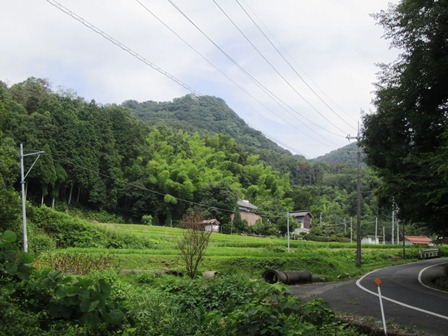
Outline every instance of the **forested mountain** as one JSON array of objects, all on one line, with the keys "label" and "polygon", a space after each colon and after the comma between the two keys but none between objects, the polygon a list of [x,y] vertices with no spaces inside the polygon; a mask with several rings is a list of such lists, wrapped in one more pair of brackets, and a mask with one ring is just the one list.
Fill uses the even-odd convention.
[{"label": "forested mountain", "polygon": [[135,114],[139,118],[154,126],[165,125],[191,133],[198,132],[203,135],[226,134],[235,139],[238,144],[251,150],[262,151],[270,150],[287,155],[289,152],[267,138],[260,132],[250,127],[231,109],[228,106],[223,99],[210,96],[201,96],[187,95],[180,98],[176,98],[171,102],[160,102],[148,101],[140,103],[131,99],[122,104],[131,109]]},{"label": "forested mountain", "polygon": [[[343,147],[326,154],[318,157],[310,161],[317,162],[335,164],[348,164],[352,166],[356,166],[357,162],[357,142],[353,142]],[[365,163],[365,155],[362,147],[360,148],[361,154],[361,163]]]},{"label": "forested mountain", "polygon": [[[0,207],[0,224],[8,215],[9,205],[14,203],[20,186],[17,154],[20,142],[24,144],[25,153],[40,150],[45,151],[27,177],[27,199],[38,205],[57,206],[82,206],[115,214],[130,222],[140,222],[144,217],[159,225],[175,225],[183,215],[191,211],[201,211],[205,217],[217,217],[223,225],[230,224],[230,215],[235,209],[236,199],[246,199],[257,206],[264,219],[258,226],[252,227],[251,231],[266,234],[286,231],[286,212],[298,209],[310,210],[316,218],[315,223],[332,226],[324,232],[331,234],[337,232],[356,212],[356,168],[346,164],[331,164],[307,161],[303,157],[291,155],[249,127],[219,98],[186,96],[167,103],[126,101],[123,105],[98,105],[93,101],[89,102],[70,93],[54,93],[46,80],[32,78],[11,86],[0,84],[0,198],[5,209]],[[372,225],[377,211],[376,200],[373,193],[376,182],[366,169],[363,179],[363,214],[367,225]],[[31,158],[25,158],[25,168],[29,169],[32,163]],[[243,226],[235,229],[247,230]]]},{"label": "forested mountain", "polygon": [[139,102],[133,100],[129,100],[123,103],[123,106],[130,108],[136,116],[147,123],[152,126],[166,125],[175,129],[181,129],[186,132],[192,133],[197,132],[203,136],[211,136],[217,134],[225,134],[235,139],[236,143],[246,151],[250,153],[259,155],[261,160],[284,173],[293,173],[298,162],[307,160],[302,156],[293,155],[288,151],[282,148],[272,141],[264,136],[261,132],[250,127],[227,105],[223,99],[210,96],[203,96],[197,97],[190,94],[180,98],[176,98],[169,102],[157,102],[153,101]]},{"label": "forested mountain", "polygon": [[[152,216],[154,223],[169,225],[179,220],[187,211],[200,210],[207,216],[218,217],[222,223],[227,223],[238,199],[244,198],[260,205],[259,210],[275,220],[278,213],[284,214],[293,201],[285,195],[290,191],[289,178],[261,162],[258,157],[238,146],[233,138],[225,134],[202,135],[160,124],[152,127],[134,117],[128,107],[115,105],[100,106],[69,94],[55,94],[45,80],[31,78],[26,81],[10,86],[0,85],[0,118],[2,147],[9,150],[2,153],[6,156],[16,152],[20,143],[24,143],[25,153],[43,149],[46,154],[39,159],[27,178],[28,198],[37,203],[50,205],[62,202],[71,205],[77,204],[114,212],[132,221],[139,221],[144,216]],[[5,187],[19,186],[18,175],[12,180],[6,175],[12,170],[18,171],[15,158],[1,157],[0,175],[4,175]],[[27,161],[27,169],[32,164]]]}]

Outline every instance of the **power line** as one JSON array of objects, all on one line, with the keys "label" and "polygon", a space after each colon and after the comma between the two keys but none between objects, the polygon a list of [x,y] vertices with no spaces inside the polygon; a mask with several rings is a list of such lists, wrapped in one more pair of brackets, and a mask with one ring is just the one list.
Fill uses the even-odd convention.
[{"label": "power line", "polygon": [[64,6],[58,2],[54,0],[47,0],[47,2],[61,11],[70,16],[85,26],[128,53],[140,61],[149,66],[163,75],[167,77],[193,94],[199,97],[201,94],[177,78],[137,53],[128,47],[104,32],[98,28]]},{"label": "power line", "polygon": [[[334,124],[313,105],[286,79],[262,53],[239,27],[216,1],[217,0],[212,0],[215,4],[233,25],[247,41],[254,49],[265,61],[296,94],[306,102],[308,106],[309,106],[315,111],[331,125],[343,133],[344,131]],[[303,78],[299,77],[303,80],[304,82]]]},{"label": "power line", "polygon": [[[191,87],[179,80],[175,77],[146,59],[128,47],[123,44],[75,13],[54,0],[47,0],[47,2],[71,17],[109,41],[123,50],[127,52],[150,67],[163,74],[192,93],[199,96],[201,94]],[[326,131],[337,135],[337,134],[327,130],[319,125],[306,118],[299,113],[295,111],[292,107],[281,101],[278,97],[274,95],[277,100],[276,102],[287,112],[290,113],[287,108],[299,114],[298,115],[312,123],[318,127]],[[274,112],[245,90],[243,91],[246,92],[263,106],[283,120],[292,125],[280,115]],[[328,145],[326,144],[319,139],[313,138],[313,136],[308,136],[311,138],[325,146],[334,145],[330,140]],[[301,132],[306,134],[305,130],[292,126]],[[259,83],[264,88],[267,94],[272,93]],[[292,117],[296,117],[293,113]],[[230,77],[230,80],[234,81]],[[286,104],[286,107],[282,104]]]},{"label": "power line", "polygon": [[[139,0],[136,0],[143,8],[157,20],[172,33],[190,48],[218,72],[235,85],[250,97],[267,110],[286,122],[291,126],[301,132],[308,135],[307,136],[315,141],[320,143],[325,146],[330,145],[323,142],[319,139],[314,138],[314,136],[310,134],[305,130],[299,128],[294,125],[289,123],[282,115],[277,113],[273,110],[267,106],[242,86],[235,81],[204,56],[187,41],[183,38],[169,26],[160,18],[152,11]],[[295,114],[290,114],[297,120],[298,120]],[[331,146],[334,144],[330,142]],[[286,110],[286,112],[291,113]],[[284,109],[286,108],[282,107]]]},{"label": "power line", "polygon": [[304,116],[282,100],[265,86],[256,79],[245,69],[240,65],[224,50],[211,38],[184,12],[175,4],[173,0],[168,0],[169,3],[188,21],[205,37],[227,58],[244,74],[254,83],[274,100],[278,105],[286,107],[292,111],[293,111],[312,124],[328,133],[341,137],[345,137],[345,136],[334,132],[327,129],[323,127],[315,122]]},{"label": "power line", "polygon": [[[85,26],[117,46],[152,68],[166,76],[189,91],[195,95],[200,96],[201,94],[197,91],[191,87],[179,80],[174,76],[170,74],[161,68],[157,66],[125,45],[109,35],[86,20],[72,11],[65,7],[57,1],[53,0],[47,0],[48,3],[70,16]],[[247,91],[218,69],[224,75],[233,82],[241,88],[257,101],[270,111],[276,115],[280,118],[284,120],[284,118],[270,109],[249,93]],[[326,146],[329,146],[318,139],[315,140]],[[303,132],[303,130],[297,128],[299,131]],[[189,44],[185,40],[185,43]]]},{"label": "power line", "polygon": [[[275,40],[280,50],[281,48],[282,53],[286,54],[289,58],[299,69],[317,89],[323,95],[334,105],[347,117],[355,122],[357,121],[348,114],[340,107],[338,105],[324,90],[320,88],[318,84],[312,79],[300,65],[288,52],[281,44],[275,36],[257,15],[255,11],[250,7],[248,3],[242,0],[255,18],[259,21],[259,23],[270,36],[271,39]],[[349,126],[354,130],[357,129],[353,126]]]},{"label": "power line", "polygon": [[[351,125],[344,119],[330,106],[325,102],[322,98],[307,82],[296,70],[291,64],[284,56],[271,40],[264,32],[261,28],[250,15],[241,4],[238,0],[235,0],[240,7],[244,12],[270,44],[293,71],[302,81],[313,93],[322,103],[334,113],[335,113],[337,117],[350,127],[354,129],[356,129]],[[319,111],[317,111],[319,114],[327,120]]]}]

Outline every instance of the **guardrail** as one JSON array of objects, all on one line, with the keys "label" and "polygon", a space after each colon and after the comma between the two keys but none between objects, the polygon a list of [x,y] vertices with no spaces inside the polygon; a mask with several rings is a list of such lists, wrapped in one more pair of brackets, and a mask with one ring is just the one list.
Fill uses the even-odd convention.
[{"label": "guardrail", "polygon": [[425,259],[437,257],[439,256],[439,249],[435,248],[436,249],[424,249],[420,250],[419,255],[420,255],[420,259]]}]

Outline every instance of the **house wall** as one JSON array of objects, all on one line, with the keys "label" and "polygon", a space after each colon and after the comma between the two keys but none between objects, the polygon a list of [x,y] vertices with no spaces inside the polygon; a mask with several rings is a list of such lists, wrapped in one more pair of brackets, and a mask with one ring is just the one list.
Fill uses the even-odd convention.
[{"label": "house wall", "polygon": [[[254,213],[248,212],[240,211],[240,216],[242,220],[246,220],[248,224],[248,226],[251,226],[255,224],[257,220],[258,220],[262,221],[262,217],[259,215]],[[231,217],[232,222],[234,219],[234,215],[232,212]]]},{"label": "house wall", "polygon": [[311,227],[312,220],[311,216],[307,215],[303,217],[295,217],[296,222],[300,224],[300,229],[310,229]]},{"label": "house wall", "polygon": [[219,232],[219,225],[206,225],[205,227],[205,231],[208,232]]},{"label": "house wall", "polygon": [[308,229],[312,228],[311,227],[311,217],[308,215],[307,214],[304,218],[303,223],[303,228]]}]

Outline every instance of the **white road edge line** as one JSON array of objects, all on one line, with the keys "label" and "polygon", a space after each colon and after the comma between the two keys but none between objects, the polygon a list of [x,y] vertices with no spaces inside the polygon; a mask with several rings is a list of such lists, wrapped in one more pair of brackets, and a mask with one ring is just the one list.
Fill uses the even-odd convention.
[{"label": "white road edge line", "polygon": [[448,263],[443,263],[439,264],[431,265],[421,270],[418,275],[418,280],[421,285],[429,289],[441,292],[446,293],[446,291],[438,290],[440,289],[433,288],[423,283],[423,281],[421,279],[423,272],[432,267],[437,266],[448,264]]},{"label": "white road edge line", "polygon": [[[431,315],[447,320],[448,320],[448,316],[443,315],[429,311],[416,307],[412,306],[396,300],[383,296],[382,295],[382,299],[383,299],[405,307],[411,309]],[[377,271],[378,270],[376,270],[366,274],[356,281],[356,284],[358,287],[366,292],[378,297],[378,294],[374,292],[369,290],[361,285],[361,281],[367,276]]]}]

